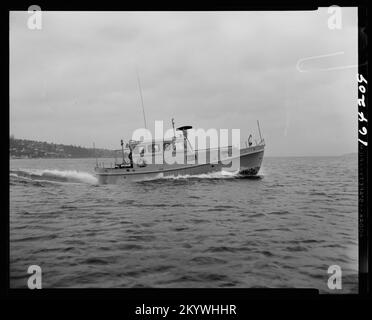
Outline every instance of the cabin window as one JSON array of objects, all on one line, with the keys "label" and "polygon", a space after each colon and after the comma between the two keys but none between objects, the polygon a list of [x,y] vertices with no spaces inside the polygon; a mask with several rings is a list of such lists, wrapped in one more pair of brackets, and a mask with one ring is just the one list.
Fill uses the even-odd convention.
[{"label": "cabin window", "polygon": [[167,142],[165,143],[164,144],[164,151],[168,151],[171,150],[171,143]]},{"label": "cabin window", "polygon": [[160,151],[160,145],[158,144],[150,144],[152,145],[148,145],[148,152],[151,153],[156,153]]},{"label": "cabin window", "polygon": [[133,151],[134,155],[135,154],[145,153],[145,147],[143,146],[136,146],[134,150]]}]

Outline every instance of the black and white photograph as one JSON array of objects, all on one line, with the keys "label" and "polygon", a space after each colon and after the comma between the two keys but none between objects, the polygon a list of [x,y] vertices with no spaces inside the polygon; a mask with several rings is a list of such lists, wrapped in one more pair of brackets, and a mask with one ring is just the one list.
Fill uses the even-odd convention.
[{"label": "black and white photograph", "polygon": [[368,114],[359,113],[368,82],[367,75],[358,73],[358,8],[333,6],[313,10],[195,11],[50,11],[35,4],[23,10],[9,11],[9,285],[11,289],[208,288],[242,288],[315,289],[322,295],[359,293],[358,189],[358,148],[367,146],[366,128],[359,130]]}]

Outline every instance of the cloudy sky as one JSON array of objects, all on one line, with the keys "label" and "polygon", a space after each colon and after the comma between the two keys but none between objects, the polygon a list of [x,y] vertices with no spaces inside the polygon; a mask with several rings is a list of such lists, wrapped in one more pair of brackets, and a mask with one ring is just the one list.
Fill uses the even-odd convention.
[{"label": "cloudy sky", "polygon": [[[357,63],[357,8],[342,8],[342,29],[329,29],[328,24],[329,14],[326,7],[317,11],[301,12],[164,12],[143,13],[139,12],[43,12],[41,30],[30,30],[27,26],[28,12],[10,12],[10,132],[17,137],[59,143],[90,146],[94,140],[97,147],[120,149],[120,138],[129,139],[134,130],[144,126],[136,74],[136,67],[140,76],[148,126],[152,130],[155,120],[163,120],[167,129],[171,127],[170,119],[174,116],[177,125],[191,125],[197,128],[240,128],[242,140],[252,133],[257,136],[256,120],[258,119],[267,145],[266,154],[270,156],[335,155],[357,151],[357,87],[356,83]],[[316,57],[309,60],[301,60],[309,57]]]}]

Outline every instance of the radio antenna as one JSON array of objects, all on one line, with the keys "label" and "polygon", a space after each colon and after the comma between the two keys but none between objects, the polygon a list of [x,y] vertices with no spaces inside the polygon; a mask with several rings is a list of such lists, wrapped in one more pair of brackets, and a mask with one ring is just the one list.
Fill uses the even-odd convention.
[{"label": "radio antenna", "polygon": [[146,120],[144,106],[142,92],[140,80],[138,70],[136,69],[138,83],[140,95],[141,101],[141,103],[143,115],[145,128],[147,129],[147,125]]}]

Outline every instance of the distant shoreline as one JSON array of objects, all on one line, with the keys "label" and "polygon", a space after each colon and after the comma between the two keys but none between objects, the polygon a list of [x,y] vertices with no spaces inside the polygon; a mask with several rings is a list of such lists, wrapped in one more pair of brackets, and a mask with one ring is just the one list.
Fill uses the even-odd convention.
[{"label": "distant shoreline", "polygon": [[106,149],[89,148],[73,145],[66,145],[22,139],[18,139],[11,137],[9,141],[9,155],[10,159],[53,159],[51,158],[64,159],[89,158],[106,158],[115,157],[117,151]]},{"label": "distant shoreline", "polygon": [[[114,159],[115,157],[77,157],[53,157],[55,158],[49,157],[31,158],[14,157],[10,157],[9,160],[39,160],[43,159],[50,160],[63,160],[70,159],[68,160],[83,159],[112,159],[110,158]],[[119,158],[118,156],[117,158]]]},{"label": "distant shoreline", "polygon": [[280,156],[273,156],[265,155],[265,158],[318,158],[337,157],[357,157],[358,155],[358,153],[347,153],[349,154],[335,155],[298,155]]}]

